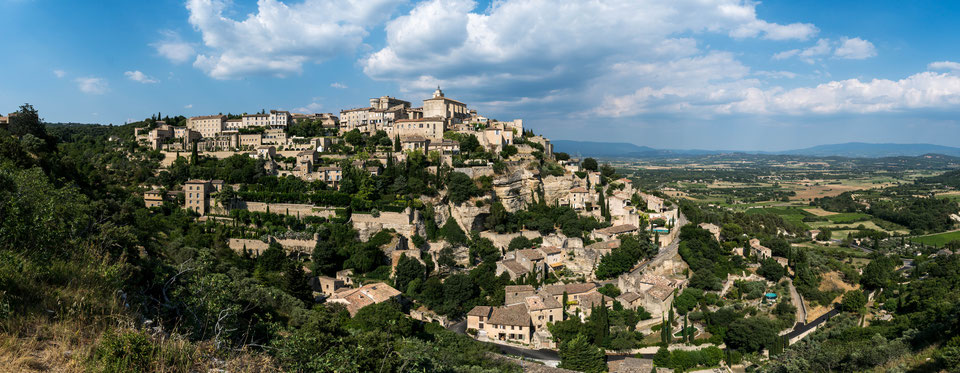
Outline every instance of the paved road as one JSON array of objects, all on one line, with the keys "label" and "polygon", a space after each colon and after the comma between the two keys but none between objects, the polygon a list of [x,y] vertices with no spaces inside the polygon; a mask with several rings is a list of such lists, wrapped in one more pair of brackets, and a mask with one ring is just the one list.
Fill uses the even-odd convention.
[{"label": "paved road", "polygon": [[789,281],[789,289],[791,296],[791,301],[797,310],[796,320],[800,322],[805,322],[807,316],[805,308],[802,301],[802,298],[796,289],[791,278]]},{"label": "paved road", "polygon": [[[515,356],[519,356],[524,358],[538,360],[550,365],[555,366],[560,360],[558,353],[554,350],[542,349],[531,349],[519,347],[518,346],[506,345],[490,342],[483,342],[495,346],[504,354]],[[464,320],[447,327],[447,329],[460,334],[466,334],[466,320]]]},{"label": "paved road", "polygon": [[[680,240],[678,236],[667,246],[662,249],[650,260],[637,267],[631,271],[626,275],[632,276],[641,272],[648,266],[653,263],[659,263],[665,260],[673,257],[677,254]],[[678,211],[678,219],[673,229],[678,229],[688,223],[684,215]]]}]

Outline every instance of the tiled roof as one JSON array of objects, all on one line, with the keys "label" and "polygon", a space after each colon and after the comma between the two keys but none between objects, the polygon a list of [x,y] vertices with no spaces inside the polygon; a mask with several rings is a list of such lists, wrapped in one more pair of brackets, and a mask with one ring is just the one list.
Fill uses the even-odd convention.
[{"label": "tiled roof", "polygon": [[649,295],[656,299],[660,301],[666,300],[669,296],[673,294],[674,289],[671,287],[657,284],[659,285],[655,285],[646,291]]},{"label": "tiled roof", "polygon": [[538,250],[534,249],[525,249],[517,251],[517,256],[523,256],[532,261],[541,260],[545,259],[543,253]]},{"label": "tiled roof", "polygon": [[544,246],[539,249],[545,254],[548,255],[558,254],[562,252],[562,249],[557,247],[551,246]]},{"label": "tiled roof", "polygon": [[632,292],[627,292],[620,295],[617,299],[627,303],[631,303],[636,300],[640,298],[640,295],[636,293],[631,291]]},{"label": "tiled roof", "polygon": [[578,188],[571,189],[570,192],[571,193],[588,193],[587,189],[583,187],[576,187]]},{"label": "tiled roof", "polygon": [[493,309],[489,306],[475,306],[474,308],[470,310],[467,314],[467,316],[489,317],[492,310]]},{"label": "tiled roof", "polygon": [[488,322],[489,324],[498,325],[530,326],[531,320],[527,310],[525,306],[521,304],[503,307],[497,307],[492,310],[492,314]]},{"label": "tiled roof", "polygon": [[536,291],[535,290],[532,285],[507,285],[509,286],[505,286],[505,292],[508,293],[532,291]]},{"label": "tiled roof", "polygon": [[399,119],[394,122],[400,123],[409,122],[430,122],[443,121],[443,118],[439,117],[425,117],[427,118],[409,119]]},{"label": "tiled roof", "polygon": [[596,243],[589,245],[588,248],[595,250],[611,250],[620,247],[621,242],[618,238],[613,240],[610,240]]},{"label": "tiled roof", "polygon": [[513,260],[505,260],[501,262],[507,269],[515,275],[519,275],[527,273],[527,269],[520,265],[517,261]]},{"label": "tiled roof", "polygon": [[598,230],[597,232],[603,234],[609,235],[613,235],[620,234],[632,231],[636,231],[638,229],[636,226],[629,224],[621,224],[623,225],[618,225]]}]

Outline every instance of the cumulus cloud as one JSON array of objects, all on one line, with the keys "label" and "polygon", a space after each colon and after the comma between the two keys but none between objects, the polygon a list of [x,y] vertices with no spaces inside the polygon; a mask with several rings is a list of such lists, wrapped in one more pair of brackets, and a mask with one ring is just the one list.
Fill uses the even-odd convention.
[{"label": "cumulus cloud", "polygon": [[159,81],[150,77],[138,70],[134,71],[126,71],[124,74],[127,78],[133,81],[145,84],[157,83]]},{"label": "cumulus cloud", "polygon": [[171,30],[164,30],[160,32],[164,39],[150,44],[157,52],[161,56],[177,64],[187,62],[196,55],[195,44],[183,41],[179,33]]},{"label": "cumulus cloud", "polygon": [[932,70],[951,70],[960,71],[960,63],[949,61],[939,61],[928,64],[928,68]]},{"label": "cumulus cloud", "polygon": [[305,106],[296,108],[294,110],[295,112],[308,113],[313,113],[320,112],[324,106],[318,102],[314,101],[309,104]]},{"label": "cumulus cloud", "polygon": [[188,104],[184,106],[185,109],[189,109],[193,108],[193,105],[192,104]]},{"label": "cumulus cloud", "polygon": [[106,93],[109,89],[107,81],[101,78],[95,77],[83,77],[75,79],[75,83],[76,82],[80,91],[84,93],[98,95]]},{"label": "cumulus cloud", "polygon": [[835,41],[828,39],[819,39],[816,44],[804,49],[793,49],[777,53],[773,55],[773,59],[778,60],[782,60],[796,57],[805,62],[812,64],[817,62],[828,56],[831,56],[842,59],[864,59],[876,56],[876,50],[873,44],[869,41],[858,38],[842,38],[841,40]]},{"label": "cumulus cloud", "polygon": [[335,82],[330,84],[330,87],[340,89],[344,89],[348,88],[348,86],[342,83],[338,82]]},{"label": "cumulus cloud", "polygon": [[875,79],[867,81],[856,79],[833,81],[810,87],[786,89],[780,87],[764,88],[758,82],[746,80],[735,80],[720,82],[706,82],[701,86],[679,86],[670,84],[657,87],[650,86],[641,88],[627,95],[607,97],[604,104],[594,109],[591,113],[612,117],[622,117],[650,111],[677,112],[691,111],[712,114],[730,114],[734,113],[790,115],[893,112],[920,109],[936,109],[960,106],[960,75],[927,71],[915,74],[900,80]]},{"label": "cumulus cloud", "polygon": [[197,55],[194,66],[204,71],[213,78],[228,79],[260,74],[266,74],[281,77],[301,72],[303,64],[310,62],[319,62],[343,54],[352,53],[361,45],[370,28],[385,21],[402,0],[310,0],[290,5],[274,0],[259,0],[257,13],[250,14],[244,20],[234,20],[225,15],[229,4],[226,0],[188,0],[186,6],[190,14],[189,21],[202,35],[204,50]]},{"label": "cumulus cloud", "polygon": [[56,69],[57,70],[53,70],[53,74],[58,78],[62,78],[66,76],[66,72],[64,70]]},{"label": "cumulus cloud", "polygon": [[514,101],[571,94],[591,81],[603,76],[613,64],[629,61],[660,62],[700,54],[696,40],[689,36],[709,33],[738,38],[758,38],[774,40],[807,40],[818,33],[816,26],[805,23],[777,24],[757,18],[755,2],[739,0],[679,0],[675,1],[643,0],[576,1],[558,2],[547,0],[505,0],[496,2],[481,11],[472,0],[429,0],[417,4],[409,13],[386,23],[387,45],[360,61],[365,73],[375,79],[403,82],[406,89],[424,91],[439,84],[451,89],[462,88],[476,95]]},{"label": "cumulus cloud", "polygon": [[876,51],[874,45],[870,42],[857,37],[858,38],[848,38],[841,40],[839,45],[833,54],[837,57],[844,59],[864,59],[876,56]]}]

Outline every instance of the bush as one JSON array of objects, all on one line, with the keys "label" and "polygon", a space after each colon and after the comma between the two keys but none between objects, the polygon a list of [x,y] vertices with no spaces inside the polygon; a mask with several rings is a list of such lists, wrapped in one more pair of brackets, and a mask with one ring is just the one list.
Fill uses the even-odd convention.
[{"label": "bush", "polygon": [[103,372],[143,372],[148,371],[155,358],[156,348],[145,333],[132,331],[122,333],[108,332],[93,352],[93,358],[97,367],[101,368]]}]

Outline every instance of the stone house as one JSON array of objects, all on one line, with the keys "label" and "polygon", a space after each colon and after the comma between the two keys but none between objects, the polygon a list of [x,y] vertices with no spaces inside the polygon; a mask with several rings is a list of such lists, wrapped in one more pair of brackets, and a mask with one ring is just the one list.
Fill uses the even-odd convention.
[{"label": "stone house", "polygon": [[344,304],[352,317],[361,309],[369,305],[376,304],[392,300],[399,300],[401,292],[382,282],[378,282],[365,285],[359,288],[352,289],[335,293],[334,295],[329,298],[326,302]]}]

